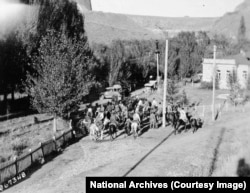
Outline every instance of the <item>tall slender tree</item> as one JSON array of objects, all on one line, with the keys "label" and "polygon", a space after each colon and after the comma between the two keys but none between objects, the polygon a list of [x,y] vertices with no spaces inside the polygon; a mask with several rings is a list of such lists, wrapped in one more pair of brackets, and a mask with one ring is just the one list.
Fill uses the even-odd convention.
[{"label": "tall slender tree", "polygon": [[68,37],[63,33],[53,31],[49,31],[46,36],[43,37],[40,43],[40,47],[38,51],[38,56],[32,58],[32,64],[35,70],[35,73],[29,74],[26,83],[29,95],[32,97],[32,105],[41,113],[49,113],[53,115],[56,123],[57,116],[65,118],[69,112],[75,111],[82,100],[88,94],[91,87],[94,83],[93,78],[90,71],[90,67],[93,61],[91,53],[85,39],[80,40],[77,38],[72,39]]},{"label": "tall slender tree", "polygon": [[241,17],[239,28],[238,31],[238,43],[240,44],[244,43],[244,42],[246,39],[246,29],[244,16]]}]

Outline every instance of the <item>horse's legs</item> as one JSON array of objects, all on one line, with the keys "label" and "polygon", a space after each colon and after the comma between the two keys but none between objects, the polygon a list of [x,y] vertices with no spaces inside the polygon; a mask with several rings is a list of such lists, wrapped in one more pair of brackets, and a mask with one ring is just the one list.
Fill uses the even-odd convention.
[{"label": "horse's legs", "polygon": [[113,131],[113,126],[111,124],[109,127],[109,133],[111,142],[113,139],[113,135],[112,137]]},{"label": "horse's legs", "polygon": [[134,138],[135,140],[137,136],[138,138],[137,127],[136,125],[132,125],[133,134],[134,136]]},{"label": "horse's legs", "polygon": [[180,124],[179,121],[175,124],[174,128],[175,130],[175,136],[176,134],[179,129]]},{"label": "horse's legs", "polygon": [[131,127],[133,134],[134,138],[136,138],[135,135],[134,123],[133,125],[132,123]]},{"label": "horse's legs", "polygon": [[115,139],[117,136],[117,127],[114,127]]},{"label": "horse's legs", "polygon": [[196,132],[196,129],[194,125],[193,129],[193,133]]},{"label": "horse's legs", "polygon": [[128,122],[125,127],[127,136],[129,136],[130,132],[130,126]]},{"label": "horse's legs", "polygon": [[184,127],[186,133],[187,131],[187,123],[183,122],[184,123]]},{"label": "horse's legs", "polygon": [[101,132],[101,140],[103,140],[104,129],[102,129]]},{"label": "horse's legs", "polygon": [[139,125],[138,125],[134,127],[136,128],[135,129],[136,137],[140,136],[138,135],[139,131]]}]

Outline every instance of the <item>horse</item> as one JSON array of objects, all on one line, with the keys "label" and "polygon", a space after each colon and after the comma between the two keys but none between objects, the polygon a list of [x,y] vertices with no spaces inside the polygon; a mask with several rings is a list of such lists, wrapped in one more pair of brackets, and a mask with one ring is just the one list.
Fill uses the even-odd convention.
[{"label": "horse", "polygon": [[180,112],[178,111],[176,111],[175,116],[176,114],[175,123],[175,127],[174,125],[175,133],[176,136],[177,130],[179,134],[182,130],[188,131],[187,130],[188,127],[186,126],[190,125],[189,122],[188,118],[185,122],[183,119],[180,119]]},{"label": "horse", "polygon": [[135,139],[140,136],[138,134],[139,123],[137,121],[133,121],[131,124],[131,128],[133,132],[133,133]]},{"label": "horse", "polygon": [[128,137],[130,135],[131,127],[131,121],[129,117],[128,111],[126,110],[121,112],[120,112],[117,117],[118,125],[118,129],[124,129],[124,130]]},{"label": "horse", "polygon": [[117,136],[117,127],[116,123],[112,122],[110,122],[109,125],[109,131],[110,139],[111,141],[115,139]]},{"label": "horse", "polygon": [[90,132],[91,119],[87,116],[82,120],[80,122],[80,131],[83,135],[87,133],[91,133]]},{"label": "horse", "polygon": [[166,115],[166,120],[169,125],[169,122],[174,129],[176,126],[176,122],[177,124],[178,117],[176,112],[167,112]]},{"label": "horse", "polygon": [[199,118],[198,119],[194,118],[191,118],[190,121],[191,128],[193,128],[193,133],[197,131],[197,130],[203,126],[204,121]]},{"label": "horse", "polygon": [[153,129],[151,128],[156,129],[157,129],[157,124],[156,115],[152,112],[150,115],[150,129]]},{"label": "horse", "polygon": [[145,115],[146,117],[150,115],[150,108],[148,100],[147,102],[146,100],[143,110],[144,117]]},{"label": "horse", "polygon": [[89,134],[91,140],[97,141],[98,137],[99,138],[101,130],[98,128],[95,122],[92,122],[89,128],[90,133]]},{"label": "horse", "polygon": [[179,133],[183,130],[187,131],[187,122],[183,121],[185,120],[179,119],[178,119],[176,123],[175,130],[175,136],[177,132]]},{"label": "horse", "polygon": [[130,134],[131,130],[131,126],[132,122],[130,118],[127,118],[125,121],[125,126],[124,124],[125,132],[127,135],[128,137]]}]

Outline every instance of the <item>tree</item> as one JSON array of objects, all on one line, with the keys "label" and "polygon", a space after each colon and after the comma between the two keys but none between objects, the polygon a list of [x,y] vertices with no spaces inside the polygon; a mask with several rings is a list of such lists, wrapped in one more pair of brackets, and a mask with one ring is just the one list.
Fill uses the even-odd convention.
[{"label": "tree", "polygon": [[117,40],[119,41],[114,41],[111,46],[109,50],[108,48],[108,58],[107,58],[109,62],[109,71],[108,80],[109,86],[113,86],[113,84],[115,84],[119,77],[120,70],[124,62],[125,64],[126,60],[126,51],[124,46],[122,42],[123,41]]},{"label": "tree", "polygon": [[239,82],[237,78],[237,74],[235,70],[233,70],[232,73],[229,74],[228,80],[228,84],[230,89],[230,93],[229,98],[232,104],[234,104],[235,107],[237,104],[238,99],[243,97],[244,90],[241,87]]},{"label": "tree", "polygon": [[0,81],[1,91],[4,95],[4,100],[6,104],[7,99],[7,95],[10,93],[12,94],[12,98],[14,101],[14,92],[18,90],[19,91],[20,91],[22,84],[22,80],[26,79],[25,78],[25,70],[28,57],[27,57],[25,48],[21,41],[18,37],[16,33],[17,32],[12,32],[5,38],[7,39],[0,40],[0,48],[1,52],[0,53]]},{"label": "tree", "polygon": [[240,21],[240,25],[238,31],[238,43],[240,44],[244,43],[244,42],[246,39],[246,29],[244,16],[242,16]]},{"label": "tree", "polygon": [[168,79],[167,92],[167,100],[170,101],[176,101],[176,100],[178,96],[177,96],[179,92],[179,87],[176,80],[174,80]]},{"label": "tree", "polygon": [[28,88],[28,92],[32,98],[32,105],[41,113],[49,113],[53,115],[55,123],[58,116],[65,118],[68,114],[68,112],[72,112],[76,110],[83,99],[89,92],[89,90],[94,83],[93,79],[90,72],[90,67],[93,60],[92,56],[85,38],[80,39],[76,38],[71,39],[63,33],[52,31],[48,31],[47,35],[43,37],[40,43],[40,47],[38,50],[38,55],[32,59],[32,65],[35,71],[35,74],[29,74],[26,82]]},{"label": "tree", "polygon": [[181,105],[182,103],[182,106],[190,104],[189,103],[189,99],[188,98],[185,90],[183,90],[181,94],[180,93],[178,101]]}]

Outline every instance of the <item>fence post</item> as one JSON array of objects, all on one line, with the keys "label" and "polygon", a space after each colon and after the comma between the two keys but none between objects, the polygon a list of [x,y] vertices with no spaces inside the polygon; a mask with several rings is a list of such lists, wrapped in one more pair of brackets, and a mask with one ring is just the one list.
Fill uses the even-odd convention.
[{"label": "fence post", "polygon": [[52,137],[55,147],[55,151],[57,151],[57,147],[56,138],[54,135],[53,138]]},{"label": "fence post", "polygon": [[33,150],[29,149],[30,154],[31,158],[31,164],[33,164],[33,156],[31,152]]},{"label": "fence post", "polygon": [[202,115],[204,119],[205,116],[205,105],[203,105],[203,114]]},{"label": "fence post", "polygon": [[16,175],[18,175],[18,170],[17,157],[15,155],[14,159],[14,163],[16,168]]},{"label": "fence post", "polygon": [[72,119],[70,119],[69,124],[69,128],[72,129]]},{"label": "fence post", "polygon": [[41,148],[43,157],[44,159],[45,157],[43,146],[41,141],[40,144],[39,144]]},{"label": "fence post", "polygon": [[66,144],[65,133],[63,130],[63,144]]}]

